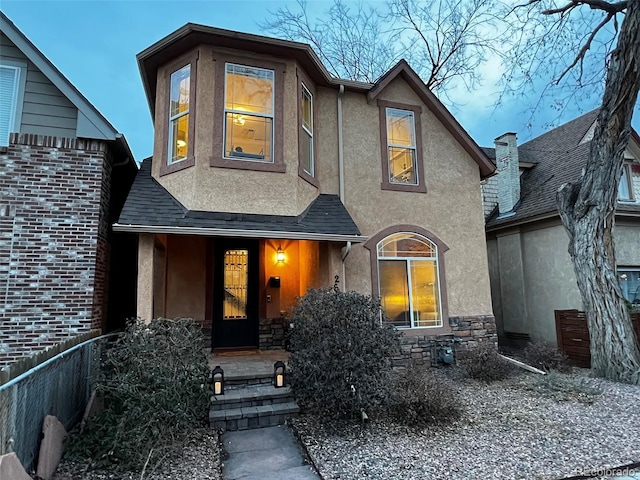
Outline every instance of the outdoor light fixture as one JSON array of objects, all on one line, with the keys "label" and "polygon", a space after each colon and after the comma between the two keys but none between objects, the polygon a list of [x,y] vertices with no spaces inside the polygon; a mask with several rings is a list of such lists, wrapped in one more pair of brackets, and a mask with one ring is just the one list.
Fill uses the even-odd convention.
[{"label": "outdoor light fixture", "polygon": [[276,256],[277,263],[284,263],[286,258],[284,250],[283,251],[281,247],[279,247],[277,251]]},{"label": "outdoor light fixture", "polygon": [[212,378],[214,386],[214,395],[224,395],[224,374],[223,370],[220,366],[216,366],[212,372]]},{"label": "outdoor light fixture", "polygon": [[285,381],[284,377],[286,368],[284,362],[278,360],[274,365],[274,385],[277,389],[285,386]]}]

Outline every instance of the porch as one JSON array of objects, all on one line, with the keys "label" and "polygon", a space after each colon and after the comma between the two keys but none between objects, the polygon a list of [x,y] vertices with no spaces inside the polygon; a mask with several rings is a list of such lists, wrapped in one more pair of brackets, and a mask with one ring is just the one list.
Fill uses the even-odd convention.
[{"label": "porch", "polygon": [[280,349],[263,351],[259,350],[247,351],[217,353],[211,352],[208,357],[210,370],[213,370],[216,366],[220,366],[224,372],[226,382],[231,385],[248,384],[271,384],[274,372],[274,364],[278,361],[283,361],[288,368],[289,352]]}]

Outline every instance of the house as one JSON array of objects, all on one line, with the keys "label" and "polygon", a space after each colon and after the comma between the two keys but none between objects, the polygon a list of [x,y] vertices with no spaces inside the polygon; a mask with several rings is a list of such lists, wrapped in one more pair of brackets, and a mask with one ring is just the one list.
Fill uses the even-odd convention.
[{"label": "house", "polygon": [[[519,146],[514,133],[508,133],[497,138],[494,149],[484,149],[498,164],[498,174],[484,183],[483,192],[485,205],[487,241],[493,306],[501,342],[514,344],[527,339],[556,343],[555,310],[583,310],[582,303],[568,249],[568,237],[557,212],[556,193],[561,184],[578,180],[587,161],[598,110],[583,115]],[[623,174],[619,185],[614,234],[618,277],[623,294],[629,302],[640,302],[640,137],[633,131],[625,155]]]},{"label": "house", "polygon": [[155,129],[153,156],[144,160],[114,230],[133,233],[139,236],[137,310],[139,318],[192,317],[211,330],[213,349],[282,348],[287,314],[309,287],[330,287],[337,276],[341,288],[379,296],[391,321],[405,333],[405,354],[421,361],[430,359],[432,339],[475,341],[496,338],[490,295],[479,181],[495,172],[493,164],[405,61],[401,61],[374,84],[332,78],[309,45],[189,23],[138,54],[138,62]]},{"label": "house", "polygon": [[93,329],[106,330],[108,319],[135,315],[134,285],[127,278],[135,277],[135,272],[122,261],[136,251],[135,238],[112,234],[110,226],[116,219],[138,169],[125,139],[42,53],[18,29],[4,14],[0,13],[0,176],[0,368],[22,357],[30,355],[76,335]]}]

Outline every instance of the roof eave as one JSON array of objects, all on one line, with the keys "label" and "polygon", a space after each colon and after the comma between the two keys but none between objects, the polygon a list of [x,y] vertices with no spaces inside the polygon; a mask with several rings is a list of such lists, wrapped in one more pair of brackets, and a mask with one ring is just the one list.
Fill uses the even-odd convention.
[{"label": "roof eave", "polygon": [[161,226],[163,225],[137,225],[116,223],[112,225],[114,231],[134,233],[167,234],[183,234],[212,237],[229,236],[244,238],[268,238],[275,239],[308,240],[361,243],[368,241],[368,237],[360,235],[314,233],[282,231],[252,230],[213,228],[191,227]]}]

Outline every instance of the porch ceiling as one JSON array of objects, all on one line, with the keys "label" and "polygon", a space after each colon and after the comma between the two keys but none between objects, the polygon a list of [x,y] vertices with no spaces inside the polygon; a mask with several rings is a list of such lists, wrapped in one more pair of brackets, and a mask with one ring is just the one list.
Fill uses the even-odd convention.
[{"label": "porch ceiling", "polygon": [[338,197],[334,195],[320,194],[299,216],[286,216],[188,210],[151,176],[151,158],[143,161],[118,221],[113,226],[113,230],[140,233],[157,233],[264,238],[270,238],[365,242],[368,237],[362,236],[357,226]]}]

